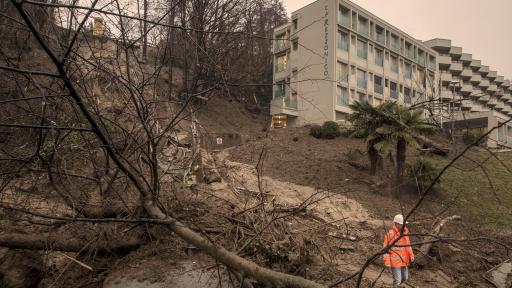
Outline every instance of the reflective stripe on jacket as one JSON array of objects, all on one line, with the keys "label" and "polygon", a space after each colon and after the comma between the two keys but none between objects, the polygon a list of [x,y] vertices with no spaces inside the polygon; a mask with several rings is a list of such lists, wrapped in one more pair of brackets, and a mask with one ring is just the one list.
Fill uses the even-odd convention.
[{"label": "reflective stripe on jacket", "polygon": [[[410,241],[408,236],[403,236],[390,248],[384,256],[384,262],[387,267],[404,267],[409,265],[414,259],[414,254],[411,246],[404,246],[406,245],[410,245]],[[384,247],[385,247],[394,242],[400,235],[400,230],[396,226],[392,226],[394,227],[385,235],[384,240]],[[404,235],[408,235],[410,233],[406,227],[404,230]],[[395,247],[397,246],[403,246],[401,247]]]}]

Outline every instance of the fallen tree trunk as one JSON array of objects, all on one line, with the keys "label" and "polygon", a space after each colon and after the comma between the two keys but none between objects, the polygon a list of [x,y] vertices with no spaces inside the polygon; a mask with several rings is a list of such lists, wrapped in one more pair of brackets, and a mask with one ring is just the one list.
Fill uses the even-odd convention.
[{"label": "fallen tree trunk", "polygon": [[422,151],[429,151],[437,155],[444,156],[448,156],[450,149],[441,145],[441,144],[436,143],[432,140],[422,135],[416,134],[414,136],[419,142],[423,143],[423,147]]},{"label": "fallen tree trunk", "polygon": [[51,250],[67,252],[79,252],[84,250],[84,247],[90,246],[90,248],[101,253],[121,253],[131,251],[145,243],[145,241],[136,239],[115,239],[115,242],[111,239],[101,239],[97,241],[72,237],[66,237],[53,235],[37,234],[11,233],[0,234],[0,246],[12,249],[43,250]]},{"label": "fallen tree trunk", "polygon": [[436,235],[434,236],[430,236],[425,239],[424,242],[429,242],[424,244],[420,247],[419,252],[415,260],[416,265],[421,266],[421,267],[426,266],[429,261],[430,257],[429,258],[428,254],[433,244],[433,242],[440,233],[442,228],[447,222],[452,221],[459,220],[462,218],[459,216],[454,215],[443,219],[433,227],[430,233],[430,235]]}]

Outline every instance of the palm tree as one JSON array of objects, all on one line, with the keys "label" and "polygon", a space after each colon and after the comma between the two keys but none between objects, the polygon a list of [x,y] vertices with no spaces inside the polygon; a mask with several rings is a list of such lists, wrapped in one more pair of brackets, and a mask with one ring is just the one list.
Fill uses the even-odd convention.
[{"label": "palm tree", "polygon": [[389,111],[392,111],[393,102],[385,102],[375,107],[366,101],[360,102],[357,101],[349,105],[353,112],[348,118],[348,119],[352,124],[354,131],[352,135],[355,135],[365,137],[367,146],[366,148],[370,163],[370,175],[372,176],[376,175],[377,169],[382,166],[383,159],[375,145],[384,143],[385,137],[377,132],[377,129],[390,120]]},{"label": "palm tree", "polygon": [[431,134],[436,128],[434,125],[427,122],[423,119],[423,109],[411,109],[406,107],[402,107],[397,105],[393,105],[390,110],[386,110],[388,119],[380,127],[376,128],[376,132],[381,135],[382,140],[374,145],[375,148],[382,151],[389,147],[390,143],[395,143],[396,147],[395,170],[395,178],[397,190],[398,192],[399,187],[403,182],[405,166],[407,146],[419,147],[417,139],[421,137],[421,134]]}]

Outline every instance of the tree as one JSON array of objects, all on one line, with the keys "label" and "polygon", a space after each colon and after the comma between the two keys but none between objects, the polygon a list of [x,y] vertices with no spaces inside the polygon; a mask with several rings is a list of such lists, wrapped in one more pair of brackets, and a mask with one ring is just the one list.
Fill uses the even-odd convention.
[{"label": "tree", "polygon": [[385,121],[376,129],[376,133],[381,136],[375,145],[378,150],[386,150],[392,144],[394,144],[396,148],[395,161],[395,181],[396,189],[397,193],[401,184],[402,186],[404,177],[407,146],[419,147],[418,141],[416,140],[417,135],[432,133],[435,129],[434,125],[425,121],[423,118],[423,109],[410,109],[406,107],[402,107],[396,104],[392,104],[389,110],[384,111],[385,117]]}]

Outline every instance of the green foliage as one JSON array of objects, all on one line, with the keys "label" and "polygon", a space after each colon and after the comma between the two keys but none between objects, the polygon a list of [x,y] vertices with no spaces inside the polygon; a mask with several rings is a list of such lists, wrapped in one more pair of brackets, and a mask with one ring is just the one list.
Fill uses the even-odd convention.
[{"label": "green foliage", "polygon": [[322,138],[322,127],[319,125],[312,125],[310,129],[310,135],[316,138]]},{"label": "green foliage", "polygon": [[326,121],[322,126],[322,138],[329,139],[333,139],[339,136],[340,134],[339,126],[336,122],[332,121]]},{"label": "green foliage", "polygon": [[415,162],[408,166],[408,175],[413,184],[416,180],[420,188],[423,192],[436,178],[440,171],[438,164],[432,160],[425,158],[417,158]]},{"label": "green foliage", "polygon": [[332,121],[326,121],[322,126],[316,125],[311,126],[310,131],[310,135],[318,139],[334,139],[339,136],[340,136],[340,130],[339,126],[336,122]]},{"label": "green foliage", "polygon": [[[467,145],[470,145],[474,143],[479,139],[481,138],[483,134],[481,133],[476,133],[469,131],[465,131],[462,136],[463,143]],[[488,137],[484,137],[479,141],[478,145],[481,145],[485,143],[488,139]]]}]

